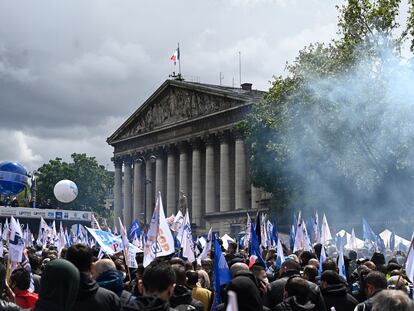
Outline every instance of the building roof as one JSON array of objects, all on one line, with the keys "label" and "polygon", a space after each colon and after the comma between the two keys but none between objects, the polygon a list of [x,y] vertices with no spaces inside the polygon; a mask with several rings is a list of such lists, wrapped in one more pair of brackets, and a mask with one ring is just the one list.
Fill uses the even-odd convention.
[{"label": "building roof", "polygon": [[245,104],[251,104],[260,101],[265,96],[266,92],[258,90],[244,90],[240,88],[236,88],[209,84],[168,79],[120,126],[107,140],[108,144],[112,144],[116,143],[123,133],[146,109],[150,105],[168,88],[172,87],[185,89],[213,95],[242,102]]}]

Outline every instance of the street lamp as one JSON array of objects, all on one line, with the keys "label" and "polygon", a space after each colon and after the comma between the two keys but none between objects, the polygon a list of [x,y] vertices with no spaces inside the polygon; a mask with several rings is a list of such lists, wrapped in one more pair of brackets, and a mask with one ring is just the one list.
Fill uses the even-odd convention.
[{"label": "street lamp", "polygon": [[[148,184],[152,184],[152,180],[147,177],[149,176],[146,176],[144,180],[144,205],[143,209],[144,219],[144,226],[146,229],[147,221],[147,186]],[[144,158],[146,157],[140,156],[137,158],[137,162],[146,164],[146,166],[148,162],[151,164],[155,162],[156,160],[156,156],[151,154],[148,158],[149,159]]]}]

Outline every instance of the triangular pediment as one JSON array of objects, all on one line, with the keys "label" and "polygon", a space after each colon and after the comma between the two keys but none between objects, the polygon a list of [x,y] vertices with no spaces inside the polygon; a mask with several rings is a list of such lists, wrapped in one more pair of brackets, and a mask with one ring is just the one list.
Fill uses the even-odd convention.
[{"label": "triangular pediment", "polygon": [[195,119],[229,109],[233,107],[239,106],[251,101],[252,97],[240,92],[240,95],[229,88],[215,87],[207,85],[171,80],[167,80],[117,131],[112,136],[108,138],[108,143],[110,144],[153,131],[170,126]]}]

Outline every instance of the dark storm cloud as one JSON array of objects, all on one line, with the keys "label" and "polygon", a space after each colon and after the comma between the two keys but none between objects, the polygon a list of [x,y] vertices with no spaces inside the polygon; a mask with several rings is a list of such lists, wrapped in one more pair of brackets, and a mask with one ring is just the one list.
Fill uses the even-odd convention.
[{"label": "dark storm cloud", "polygon": [[0,160],[11,159],[21,161],[31,168],[57,156],[67,159],[72,152],[84,152],[96,156],[101,163],[108,163],[112,150],[104,141],[175,69],[169,59],[179,40],[181,45],[183,73],[190,79],[195,78],[207,83],[218,83],[219,72],[223,73],[225,85],[238,84],[238,51],[242,52],[243,80],[253,82],[255,88],[266,89],[272,76],[283,72],[285,61],[293,59],[299,49],[310,42],[330,39],[335,32],[336,14],[333,1],[265,0],[193,1],[103,1],[99,0],[49,1],[0,1],[0,132],[3,138],[0,144]]}]

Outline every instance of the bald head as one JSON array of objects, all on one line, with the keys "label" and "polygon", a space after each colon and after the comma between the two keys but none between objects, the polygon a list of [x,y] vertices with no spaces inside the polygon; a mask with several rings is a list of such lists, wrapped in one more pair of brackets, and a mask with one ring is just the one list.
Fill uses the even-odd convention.
[{"label": "bald head", "polygon": [[94,278],[96,278],[101,274],[106,271],[111,270],[116,270],[116,267],[114,262],[110,259],[100,259],[102,260],[98,260],[94,265],[93,274],[94,274]]},{"label": "bald head", "polygon": [[231,269],[231,272],[233,278],[239,271],[249,271],[249,267],[244,263],[236,263],[232,265],[230,269]]}]

